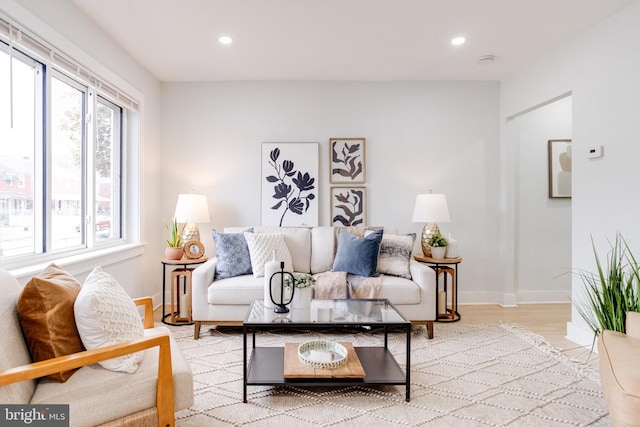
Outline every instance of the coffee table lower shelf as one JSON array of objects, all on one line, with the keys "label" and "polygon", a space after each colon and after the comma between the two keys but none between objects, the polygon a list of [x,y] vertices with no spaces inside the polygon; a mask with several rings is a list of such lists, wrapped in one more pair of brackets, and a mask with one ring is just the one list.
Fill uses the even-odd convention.
[{"label": "coffee table lower shelf", "polygon": [[245,386],[249,385],[258,386],[274,385],[297,386],[345,386],[357,384],[366,385],[404,385],[408,387],[406,374],[401,368],[387,347],[354,347],[365,373],[365,378],[307,378],[285,379],[284,374],[284,348],[278,347],[255,347],[250,358]]}]

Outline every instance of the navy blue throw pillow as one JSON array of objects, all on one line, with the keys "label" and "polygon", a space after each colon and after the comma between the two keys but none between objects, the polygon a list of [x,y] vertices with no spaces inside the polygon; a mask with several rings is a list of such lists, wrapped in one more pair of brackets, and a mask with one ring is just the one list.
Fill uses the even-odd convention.
[{"label": "navy blue throw pillow", "polygon": [[378,230],[369,234],[365,237],[361,238],[354,235],[345,230],[340,230],[338,241],[338,247],[333,266],[332,271],[344,271],[351,274],[362,276],[375,277],[379,276],[377,269],[378,259],[383,230]]}]

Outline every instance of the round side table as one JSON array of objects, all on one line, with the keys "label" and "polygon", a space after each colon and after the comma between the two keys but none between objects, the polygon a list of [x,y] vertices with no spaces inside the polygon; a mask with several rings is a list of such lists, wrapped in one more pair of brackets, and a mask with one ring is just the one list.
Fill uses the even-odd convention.
[{"label": "round side table", "polygon": [[[189,273],[194,269],[188,267],[190,266],[198,265],[206,262],[208,258],[203,256],[203,257],[196,259],[183,258],[179,260],[170,260],[166,258],[162,258],[161,261],[163,267],[162,304],[162,322],[166,324],[177,326],[184,325],[192,325],[193,323],[191,316],[191,300],[188,301],[188,316],[176,317],[177,311],[173,299],[174,288],[173,290],[174,283],[171,283],[172,288],[171,289],[172,298],[171,311],[166,314],[166,267],[168,266],[173,267],[172,272],[180,270],[185,273]],[[183,277],[185,286],[187,290],[186,295],[187,293],[191,299],[191,274],[185,274]],[[171,317],[171,321],[167,320],[167,317]]]},{"label": "round side table", "polygon": [[[414,255],[414,259],[419,262],[426,264],[434,270],[436,274],[436,321],[441,322],[455,322],[460,320],[461,316],[457,308],[458,300],[458,264],[462,261],[462,257],[437,259],[420,255]],[[438,294],[439,292],[439,280],[440,272],[444,274],[443,290],[445,294],[445,305],[443,314],[440,311]],[[447,305],[448,300],[447,277],[451,275],[451,306]]]}]

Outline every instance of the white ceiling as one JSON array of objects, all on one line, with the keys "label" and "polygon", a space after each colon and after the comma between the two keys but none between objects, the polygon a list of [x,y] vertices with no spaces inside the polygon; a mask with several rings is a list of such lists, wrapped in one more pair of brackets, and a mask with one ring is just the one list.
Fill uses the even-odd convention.
[{"label": "white ceiling", "polygon": [[[161,81],[285,80],[499,80],[555,46],[568,40],[629,4],[635,0],[70,0],[76,5],[112,38]],[[495,62],[489,65],[477,65],[477,57],[495,54]],[[222,34],[231,36],[235,42],[230,46],[222,46],[216,41]],[[449,42],[456,35],[465,35],[467,43],[457,48]]]}]

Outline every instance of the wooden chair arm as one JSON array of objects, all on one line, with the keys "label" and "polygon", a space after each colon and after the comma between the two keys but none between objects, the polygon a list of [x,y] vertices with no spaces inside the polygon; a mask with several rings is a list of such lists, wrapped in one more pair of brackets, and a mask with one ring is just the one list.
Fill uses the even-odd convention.
[{"label": "wooden chair arm", "polygon": [[154,321],[152,297],[142,297],[140,298],[132,299],[136,306],[144,306],[144,310],[143,327],[146,329],[154,327]]},{"label": "wooden chair arm", "polygon": [[121,343],[97,349],[85,351],[0,371],[0,386],[41,377],[55,373],[93,364],[105,360],[133,353],[155,347],[159,347],[157,391],[156,392],[156,405],[158,413],[158,427],[173,426],[175,421],[174,410],[174,394],[170,339],[168,335],[159,335],[128,342]]}]

